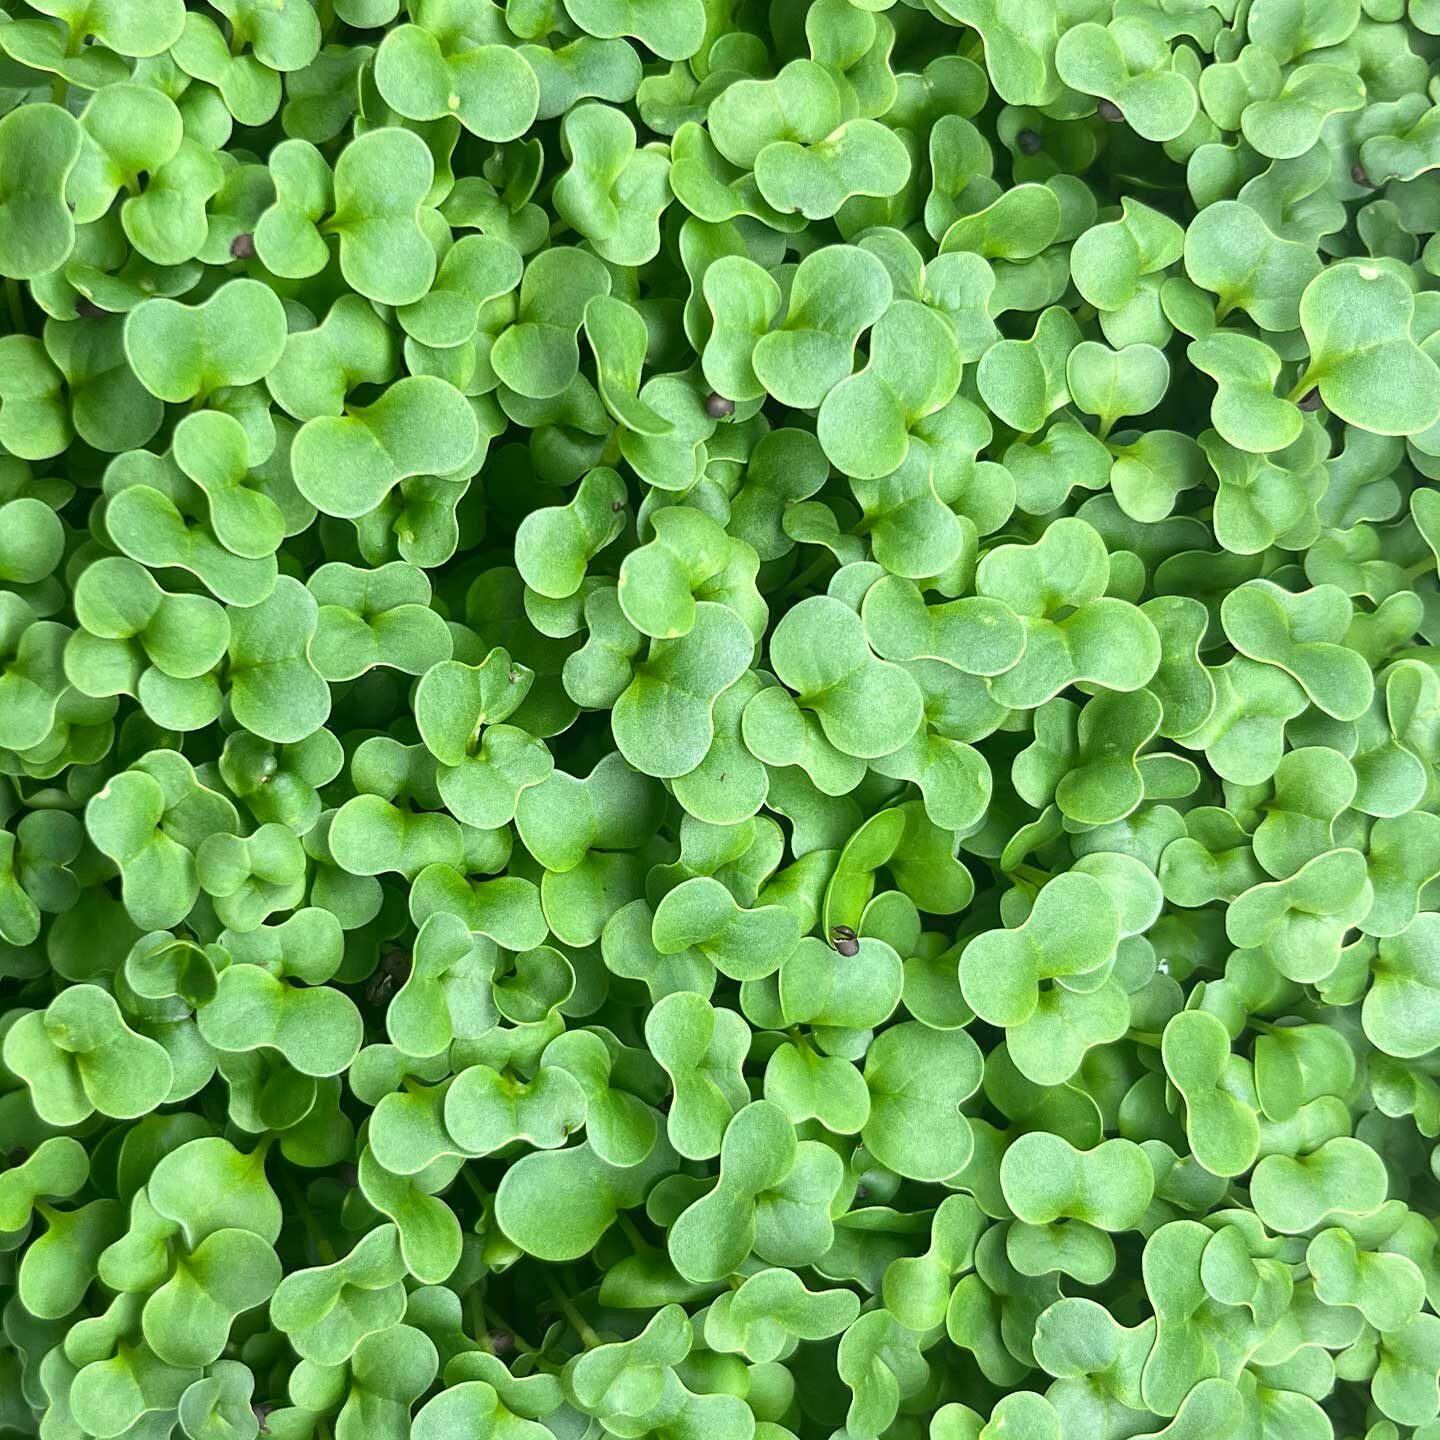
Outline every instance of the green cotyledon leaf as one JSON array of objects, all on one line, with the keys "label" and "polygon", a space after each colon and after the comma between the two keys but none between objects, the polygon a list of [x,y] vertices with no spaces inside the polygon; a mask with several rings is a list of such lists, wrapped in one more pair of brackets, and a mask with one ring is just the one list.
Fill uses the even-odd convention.
[{"label": "green cotyledon leaf", "polygon": [[0,1433],[81,1440],[810,1440],[1440,1440],[1440,240],[1439,0],[7,0],[0,33]]}]

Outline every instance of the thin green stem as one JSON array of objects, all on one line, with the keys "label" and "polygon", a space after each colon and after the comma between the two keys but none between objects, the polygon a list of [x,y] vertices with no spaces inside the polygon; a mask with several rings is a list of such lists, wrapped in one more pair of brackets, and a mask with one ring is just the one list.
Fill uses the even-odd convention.
[{"label": "thin green stem", "polygon": [[547,1286],[559,1304],[563,1313],[587,1350],[595,1348],[602,1343],[598,1335],[581,1314],[552,1271],[547,1269],[544,1274]]},{"label": "thin green stem", "polygon": [[1157,1032],[1150,1032],[1131,1029],[1127,1031],[1127,1038],[1138,1043],[1153,1048],[1160,1048],[1162,1041],[1162,1036]]},{"label": "thin green stem", "polygon": [[491,1198],[466,1165],[462,1165],[460,1173],[469,1188],[482,1205],[488,1207]]},{"label": "thin green stem", "polygon": [[1017,878],[1037,887],[1042,887],[1053,878],[1051,874],[1027,863],[1022,863],[1005,872],[1013,878]]},{"label": "thin green stem", "polygon": [[783,587],[777,598],[784,599],[809,587],[812,581],[821,575],[834,558],[828,551],[823,551],[816,559]]},{"label": "thin green stem", "polygon": [[14,333],[19,334],[27,333],[27,327],[20,284],[17,280],[8,278],[4,281],[8,311]]},{"label": "thin green stem", "polygon": [[491,1328],[503,1331],[511,1336],[518,1348],[530,1353],[539,1353],[539,1347],[522,1335],[507,1318],[501,1315],[487,1303],[483,1308],[485,1317]]},{"label": "thin green stem", "polygon": [[1298,403],[1311,389],[1315,388],[1315,382],[1312,377],[1311,371],[1309,366],[1287,394],[1286,398],[1292,403]]},{"label": "thin green stem", "polygon": [[647,1250],[652,1248],[629,1215],[622,1211],[618,1213],[617,1218],[621,1230],[637,1250]]},{"label": "thin green stem", "polygon": [[465,1304],[468,1319],[475,1341],[485,1353],[494,1354],[494,1349],[490,1339],[490,1328],[485,1317],[482,1291],[478,1287],[472,1289],[466,1298]]},{"label": "thin green stem", "polygon": [[338,1256],[329,1238],[318,1224],[302,1189],[294,1180],[287,1176],[283,1182],[304,1228],[316,1251],[327,1264],[336,1263]]},{"label": "thin green stem", "polygon": [[[68,99],[69,87],[68,81],[61,75],[57,73],[52,78],[50,93],[51,102],[64,108]],[[76,29],[68,29],[64,52],[65,59],[70,59],[78,56],[83,39],[82,34]]]}]

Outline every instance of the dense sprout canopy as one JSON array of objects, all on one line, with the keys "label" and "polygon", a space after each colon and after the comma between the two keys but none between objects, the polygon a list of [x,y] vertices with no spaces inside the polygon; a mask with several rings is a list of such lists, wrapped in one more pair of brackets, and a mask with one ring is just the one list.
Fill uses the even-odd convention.
[{"label": "dense sprout canopy", "polygon": [[109,1440],[1440,1440],[1440,0],[0,0],[0,1436]]}]

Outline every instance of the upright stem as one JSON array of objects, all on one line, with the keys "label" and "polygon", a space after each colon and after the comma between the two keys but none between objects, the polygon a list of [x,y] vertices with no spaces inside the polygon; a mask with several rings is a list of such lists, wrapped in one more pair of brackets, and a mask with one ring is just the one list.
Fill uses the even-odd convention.
[{"label": "upright stem", "polygon": [[20,288],[20,284],[16,279],[7,278],[4,283],[9,316],[14,333],[19,334],[27,333],[27,324],[23,304],[23,298]]},{"label": "upright stem", "polygon": [[489,1337],[491,1327],[487,1324],[482,1294],[478,1287],[471,1290],[466,1300],[467,1315],[475,1341],[484,1352],[493,1354],[494,1350]]},{"label": "upright stem", "polygon": [[638,1251],[652,1248],[629,1215],[621,1210],[616,1217],[622,1231]]},{"label": "upright stem", "polygon": [[1308,366],[1295,385],[1288,393],[1286,398],[1293,403],[1297,403],[1314,387],[1314,383]]},{"label": "upright stem", "polygon": [[[52,103],[62,107],[66,106],[69,90],[68,81],[58,73],[52,77],[50,96]],[[64,55],[67,59],[77,57],[84,37],[76,30],[69,29],[67,33]]]},{"label": "upright stem", "polygon": [[307,1234],[320,1257],[328,1264],[334,1264],[338,1258],[330,1239],[318,1225],[303,1191],[296,1182],[287,1177],[284,1183]]},{"label": "upright stem", "polygon": [[538,1353],[539,1347],[517,1331],[513,1324],[487,1304],[483,1307],[485,1316],[491,1328],[505,1331],[513,1338],[518,1348],[531,1353]]},{"label": "upright stem", "polygon": [[809,587],[812,580],[817,579],[835,559],[827,549],[819,555],[804,569],[784,586],[780,593],[780,598],[785,598]]},{"label": "upright stem", "polygon": [[482,1205],[488,1208],[491,1198],[466,1165],[462,1165],[460,1172],[467,1185]]},{"label": "upright stem", "polygon": [[1048,883],[1052,876],[1040,869],[1027,863],[1021,863],[1008,872],[1011,877],[1020,879],[1038,888]]},{"label": "upright stem", "polygon": [[598,1335],[575,1306],[552,1272],[547,1269],[545,1273],[546,1284],[560,1305],[563,1313],[587,1349],[594,1349],[602,1343]]}]

